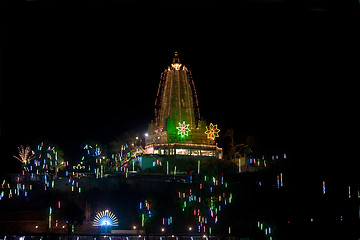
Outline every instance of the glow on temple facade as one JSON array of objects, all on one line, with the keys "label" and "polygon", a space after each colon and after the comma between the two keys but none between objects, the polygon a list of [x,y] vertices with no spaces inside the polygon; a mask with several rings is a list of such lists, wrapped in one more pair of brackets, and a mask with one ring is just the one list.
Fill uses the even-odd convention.
[{"label": "glow on temple facade", "polygon": [[211,138],[206,132],[208,130],[206,121],[200,118],[200,110],[196,91],[191,71],[182,64],[176,51],[172,64],[167,69],[162,72],[155,102],[155,118],[149,126],[149,134],[145,139],[145,150],[146,154],[173,156],[177,158],[188,157],[222,158],[222,149],[216,146],[214,137]]}]

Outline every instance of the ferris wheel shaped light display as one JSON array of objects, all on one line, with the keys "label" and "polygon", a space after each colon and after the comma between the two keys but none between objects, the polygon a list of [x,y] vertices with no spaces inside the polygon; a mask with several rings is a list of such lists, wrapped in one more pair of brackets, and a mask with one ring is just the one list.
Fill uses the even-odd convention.
[{"label": "ferris wheel shaped light display", "polygon": [[106,211],[102,211],[97,214],[94,219],[93,226],[118,226],[118,221],[116,217],[113,213],[108,210],[104,210]]}]

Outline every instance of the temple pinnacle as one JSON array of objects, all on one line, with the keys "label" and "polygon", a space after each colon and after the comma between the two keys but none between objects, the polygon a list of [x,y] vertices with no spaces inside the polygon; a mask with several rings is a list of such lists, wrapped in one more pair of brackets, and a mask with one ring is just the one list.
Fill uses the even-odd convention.
[{"label": "temple pinnacle", "polygon": [[176,69],[174,70],[179,70],[181,66],[181,65],[178,54],[175,50],[175,54],[173,59],[173,63],[170,65],[174,68]]}]

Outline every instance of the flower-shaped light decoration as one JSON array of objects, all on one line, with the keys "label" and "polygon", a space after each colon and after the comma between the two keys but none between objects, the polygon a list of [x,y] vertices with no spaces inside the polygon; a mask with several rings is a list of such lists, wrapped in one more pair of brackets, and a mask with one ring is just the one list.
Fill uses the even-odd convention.
[{"label": "flower-shaped light decoration", "polygon": [[180,135],[181,138],[185,138],[183,137],[188,136],[189,132],[191,131],[189,127],[189,124],[186,124],[184,120],[181,124],[181,122],[178,123],[179,125],[180,126],[175,128],[178,130],[177,134]]},{"label": "flower-shaped light decoration", "polygon": [[215,140],[215,137],[219,137],[219,134],[217,134],[221,131],[217,128],[217,124],[215,125],[214,126],[211,122],[209,127],[206,126],[206,129],[205,134],[207,134],[207,138],[213,140]]}]

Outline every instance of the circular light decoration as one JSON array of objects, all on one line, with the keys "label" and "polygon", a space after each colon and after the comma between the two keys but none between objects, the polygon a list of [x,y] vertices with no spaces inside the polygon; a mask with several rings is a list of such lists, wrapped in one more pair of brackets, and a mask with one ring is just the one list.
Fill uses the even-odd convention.
[{"label": "circular light decoration", "polygon": [[213,125],[211,122],[209,128],[207,125],[206,127],[207,131],[206,129],[205,134],[207,134],[207,138],[213,140],[216,138],[214,137],[219,137],[219,134],[217,134],[221,131],[217,128],[217,125]]},{"label": "circular light decoration", "polygon": [[180,126],[175,128],[178,130],[177,134],[180,135],[181,138],[184,138],[185,136],[189,136],[188,135],[191,130],[189,128],[189,124],[186,124],[184,120],[181,124],[181,122],[178,123],[179,125]]},{"label": "circular light decoration", "polygon": [[94,219],[93,226],[118,226],[118,221],[116,217],[113,213],[108,210],[104,210],[106,211],[102,211],[97,214]]}]

